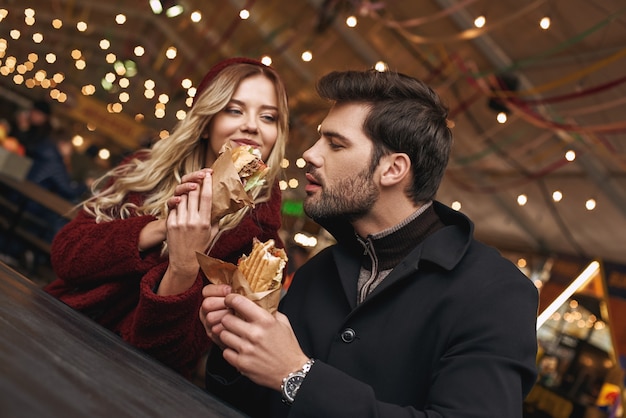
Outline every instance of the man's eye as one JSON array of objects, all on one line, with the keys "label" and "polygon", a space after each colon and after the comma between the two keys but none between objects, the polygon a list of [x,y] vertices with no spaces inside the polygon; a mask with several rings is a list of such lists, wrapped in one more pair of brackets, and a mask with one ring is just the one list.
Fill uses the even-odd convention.
[{"label": "man's eye", "polygon": [[343,148],[342,145],[336,143],[332,141],[329,141],[328,143],[330,148],[333,149],[339,149]]}]

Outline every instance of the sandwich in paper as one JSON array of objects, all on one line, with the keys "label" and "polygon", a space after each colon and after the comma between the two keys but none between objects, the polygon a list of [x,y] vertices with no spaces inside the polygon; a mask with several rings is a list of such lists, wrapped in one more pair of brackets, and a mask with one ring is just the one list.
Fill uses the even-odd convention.
[{"label": "sandwich in paper", "polygon": [[250,192],[264,185],[269,167],[261,160],[260,151],[249,145],[244,145],[232,149],[224,146],[212,167],[213,171],[212,191],[213,195],[211,222],[216,223],[224,216],[238,211],[246,207],[254,207],[254,202]]},{"label": "sandwich in paper", "polygon": [[275,247],[275,243],[273,239],[263,242],[255,238],[253,242],[253,247],[251,253],[241,257],[236,265],[213,258],[201,253],[196,254],[202,270],[210,282],[216,284],[229,284],[234,292],[244,295],[271,313],[276,312],[280,298],[280,294],[283,272],[288,259],[284,249]]},{"label": "sandwich in paper", "polygon": [[265,176],[270,168],[262,161],[260,150],[248,145],[243,145],[232,150],[231,154],[231,158],[246,192],[250,191],[254,188],[263,185],[265,182]]}]

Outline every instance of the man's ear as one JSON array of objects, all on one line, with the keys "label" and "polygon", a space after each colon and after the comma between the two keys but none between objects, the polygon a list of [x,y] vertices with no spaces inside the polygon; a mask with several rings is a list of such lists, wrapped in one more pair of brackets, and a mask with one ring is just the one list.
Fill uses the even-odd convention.
[{"label": "man's ear", "polygon": [[382,186],[391,186],[401,182],[409,176],[411,172],[411,162],[409,156],[404,153],[392,153],[381,158],[381,174],[380,181]]}]

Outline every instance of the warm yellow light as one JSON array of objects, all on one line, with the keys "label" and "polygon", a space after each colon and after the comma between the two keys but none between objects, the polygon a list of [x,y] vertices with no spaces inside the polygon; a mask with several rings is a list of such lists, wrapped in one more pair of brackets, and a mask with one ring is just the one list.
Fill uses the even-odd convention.
[{"label": "warm yellow light", "polygon": [[202,20],[202,15],[200,11],[194,11],[193,13],[192,11],[190,18],[192,22],[197,23]]},{"label": "warm yellow light", "polygon": [[456,211],[460,211],[462,206],[460,201],[455,201],[451,203],[451,208]]},{"label": "warm yellow light", "polygon": [[290,188],[294,189],[298,187],[299,183],[297,179],[293,178],[289,180],[288,185]]},{"label": "warm yellow light", "polygon": [[155,109],[155,113],[154,111],[155,117],[160,119],[165,117],[165,110],[163,109]]},{"label": "warm yellow light", "polygon": [[485,23],[486,25],[486,20],[485,16],[481,16],[483,15],[479,16],[474,20],[474,23],[475,27],[480,28],[484,27]]},{"label": "warm yellow light", "polygon": [[145,52],[145,51],[144,47],[140,46],[136,46],[134,49],[134,54],[138,57],[143,56]]},{"label": "warm yellow light", "polygon": [[379,61],[374,65],[374,69],[379,72],[384,72],[388,70],[388,64],[383,61]]},{"label": "warm yellow light", "polygon": [[536,326],[538,330],[560,307],[572,295],[580,288],[586,285],[594,276],[598,272],[600,265],[598,261],[594,261],[587,266],[587,267],[552,303],[537,317]]},{"label": "warm yellow light", "polygon": [[179,120],[184,120],[186,116],[186,111],[185,111],[181,109],[176,112],[176,118]]},{"label": "warm yellow light", "polygon": [[250,12],[246,9],[242,9],[239,14],[239,17],[243,20],[245,20],[249,18],[250,16]]},{"label": "warm yellow light", "polygon": [[11,69],[13,69],[17,64],[17,60],[15,57],[11,56],[10,56],[5,59],[5,66]]},{"label": "warm yellow light", "polygon": [[56,60],[56,55],[53,53],[48,53],[46,56],[46,61],[51,64],[55,62]]},{"label": "warm yellow light", "polygon": [[312,52],[307,50],[308,51],[304,51],[301,56],[302,60],[306,62],[310,62],[312,60],[313,56]]},{"label": "warm yellow light", "polygon": [[71,141],[73,146],[77,147],[81,147],[84,143],[84,139],[81,135],[75,134]]},{"label": "warm yellow light", "polygon": [[517,198],[517,202],[519,206],[524,206],[527,202],[527,196],[524,194],[519,194]]},{"label": "warm yellow light", "polygon": [[351,28],[353,28],[357,26],[358,21],[356,17],[354,16],[349,16],[346,20],[346,25]]},{"label": "warm yellow light", "polygon": [[164,104],[168,103],[169,101],[169,96],[166,94],[160,94],[158,98],[159,103]]},{"label": "warm yellow light", "polygon": [[174,47],[172,46],[167,49],[166,54],[165,54],[168,59],[173,59],[175,58],[177,54],[177,49]]},{"label": "warm yellow light", "polygon": [[116,23],[120,25],[124,24],[126,21],[126,16],[123,14],[117,14],[115,18]]},{"label": "warm yellow light", "polygon": [[82,52],[80,50],[76,49],[75,49],[71,51],[71,55],[73,59],[77,60],[78,59],[82,56]]},{"label": "warm yellow light", "polygon": [[298,168],[304,168],[306,165],[306,161],[302,158],[298,158],[295,163]]},{"label": "warm yellow light", "polygon": [[129,92],[121,92],[118,97],[120,101],[120,102],[125,103],[129,101],[130,97],[128,93]]},{"label": "warm yellow light", "polygon": [[552,193],[552,197],[554,202],[559,202],[562,200],[563,196],[562,192],[561,192],[557,190]]},{"label": "warm yellow light", "polygon": [[181,81],[181,86],[186,89],[190,88],[192,85],[192,81],[188,78],[186,78]]},{"label": "warm yellow light", "polygon": [[53,28],[58,29],[60,29],[63,25],[62,21],[59,19],[54,19],[52,22],[52,24]]},{"label": "warm yellow light", "polygon": [[575,151],[571,150],[570,150],[566,152],[565,157],[567,161],[574,161],[576,157],[576,155]]},{"label": "warm yellow light", "polygon": [[108,160],[109,159],[111,155],[110,151],[106,148],[101,148],[98,153],[98,157],[104,160]]},{"label": "warm yellow light", "polygon": [[144,91],[144,97],[148,99],[152,99],[155,95],[155,94],[154,90],[148,89]]},{"label": "warm yellow light", "polygon": [[99,43],[99,47],[103,50],[105,50],[109,48],[111,44],[110,45],[110,41],[106,39],[101,39]]},{"label": "warm yellow light", "polygon": [[39,33],[34,33],[32,36],[33,42],[37,43],[38,44],[42,42],[44,38],[43,34]]},{"label": "warm yellow light", "polygon": [[591,198],[586,201],[585,204],[586,209],[590,211],[595,209],[596,207],[596,200]]},{"label": "warm yellow light", "polygon": [[125,88],[127,88],[129,86],[130,82],[128,78],[122,77],[124,78],[120,78],[119,83],[120,87]]},{"label": "warm yellow light", "polygon": [[261,61],[264,65],[269,66],[272,64],[272,58],[269,56],[266,55],[261,58]]},{"label": "warm yellow light", "polygon": [[80,59],[75,62],[75,67],[80,70],[82,70],[86,68],[86,61],[82,60],[84,59]]},{"label": "warm yellow light", "polygon": [[283,158],[280,164],[280,167],[284,169],[288,168],[290,164],[289,160],[285,158]]},{"label": "warm yellow light", "polygon": [[542,29],[546,30],[550,27],[551,23],[551,21],[549,17],[546,16],[541,19],[539,24]]},{"label": "warm yellow light", "polygon": [[502,124],[506,123],[507,119],[507,114],[504,112],[499,112],[497,116],[497,121],[501,124]]},{"label": "warm yellow light", "polygon": [[294,235],[293,240],[298,244],[304,247],[306,247],[311,248],[316,246],[318,241],[316,237],[312,236],[299,232]]},{"label": "warm yellow light", "polygon": [[88,26],[86,22],[80,21],[79,21],[76,26],[77,30],[81,32],[85,32],[87,30]]},{"label": "warm yellow light", "polygon": [[108,53],[105,59],[107,63],[111,64],[115,62],[116,60],[116,55],[113,53]]}]

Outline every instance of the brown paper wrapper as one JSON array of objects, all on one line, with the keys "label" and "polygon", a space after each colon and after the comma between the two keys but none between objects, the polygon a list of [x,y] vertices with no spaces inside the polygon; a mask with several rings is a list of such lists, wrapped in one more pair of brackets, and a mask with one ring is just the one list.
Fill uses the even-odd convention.
[{"label": "brown paper wrapper", "polygon": [[212,201],[211,224],[216,223],[224,216],[238,211],[245,207],[254,206],[254,202],[247,193],[232,162],[232,154],[230,148],[224,148],[222,152],[212,166],[213,171],[212,190],[213,195]]},{"label": "brown paper wrapper", "polygon": [[276,289],[264,292],[252,292],[247,281],[236,265],[208,256],[202,253],[196,252],[198,261],[203,272],[211,283],[216,284],[225,284],[231,286],[233,292],[243,295],[271,313],[273,313],[277,310],[280,299],[281,287]]}]

